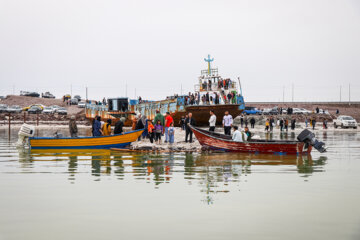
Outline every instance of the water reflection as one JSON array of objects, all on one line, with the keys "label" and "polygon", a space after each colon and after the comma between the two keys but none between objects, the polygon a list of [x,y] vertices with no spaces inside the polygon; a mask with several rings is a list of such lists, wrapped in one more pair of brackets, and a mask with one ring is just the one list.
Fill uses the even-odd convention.
[{"label": "water reflection", "polygon": [[[255,173],[297,173],[301,177],[307,178],[316,172],[324,171],[323,167],[326,162],[326,157],[321,157],[314,160],[311,155],[280,155],[258,154],[230,153],[210,153],[206,154],[190,153],[183,154],[179,153],[158,154],[152,153],[147,154],[119,152],[107,150],[34,150],[30,151],[19,151],[19,158],[21,163],[21,167],[27,169],[32,168],[33,172],[41,171],[41,165],[34,168],[34,162],[59,161],[68,161],[67,167],[68,179],[71,183],[76,183],[76,175],[90,173],[94,181],[101,181],[102,176],[111,176],[119,180],[124,180],[125,176],[132,176],[133,179],[154,184],[156,189],[163,183],[170,183],[174,175],[182,175],[184,179],[189,184],[197,184],[201,190],[205,195],[204,201],[210,205],[213,201],[212,194],[222,193],[226,193],[230,191],[228,187],[233,183],[240,182],[243,177],[246,182],[246,176]],[[86,170],[80,173],[78,171],[79,167]],[[283,133],[282,136],[287,137],[288,133]],[[91,162],[91,168],[88,167],[89,161]]]}]

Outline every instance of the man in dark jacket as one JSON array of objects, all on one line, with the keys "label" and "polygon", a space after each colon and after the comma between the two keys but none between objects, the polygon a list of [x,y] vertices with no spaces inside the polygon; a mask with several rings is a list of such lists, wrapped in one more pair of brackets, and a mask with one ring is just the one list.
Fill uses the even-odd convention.
[{"label": "man in dark jacket", "polygon": [[185,121],[186,131],[185,142],[188,142],[188,138],[189,134],[190,136],[189,142],[192,143],[192,137],[193,133],[189,126],[189,125],[194,126],[195,126],[195,121],[192,117],[192,113],[189,113],[188,116]]},{"label": "man in dark jacket", "polygon": [[251,128],[254,128],[255,124],[255,119],[253,116],[250,120]]},{"label": "man in dark jacket", "polygon": [[114,130],[114,134],[121,134],[123,132],[123,128],[124,124],[123,123],[123,119],[120,119],[120,120],[116,122]]}]

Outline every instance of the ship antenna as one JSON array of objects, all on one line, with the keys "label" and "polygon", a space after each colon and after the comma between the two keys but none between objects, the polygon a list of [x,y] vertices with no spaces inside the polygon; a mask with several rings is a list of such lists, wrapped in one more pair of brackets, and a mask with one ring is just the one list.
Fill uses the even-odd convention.
[{"label": "ship antenna", "polygon": [[242,90],[240,78],[239,76],[238,79],[240,91],[241,97],[242,95]]},{"label": "ship antenna", "polygon": [[204,58],[204,62],[205,60],[208,64],[208,75],[211,75],[211,63],[214,59],[213,57],[211,60],[210,55],[211,54],[208,54],[208,58],[206,58],[208,59]]}]

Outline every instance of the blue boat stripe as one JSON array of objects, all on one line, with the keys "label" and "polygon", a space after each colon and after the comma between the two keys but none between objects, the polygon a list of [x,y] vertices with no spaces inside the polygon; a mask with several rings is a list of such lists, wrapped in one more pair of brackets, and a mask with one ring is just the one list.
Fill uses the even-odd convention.
[{"label": "blue boat stripe", "polygon": [[115,144],[105,145],[87,146],[68,146],[62,147],[64,146],[56,147],[49,146],[43,147],[31,147],[31,149],[102,149],[119,148],[123,148],[130,145],[132,143],[130,142],[126,142],[128,143]]}]

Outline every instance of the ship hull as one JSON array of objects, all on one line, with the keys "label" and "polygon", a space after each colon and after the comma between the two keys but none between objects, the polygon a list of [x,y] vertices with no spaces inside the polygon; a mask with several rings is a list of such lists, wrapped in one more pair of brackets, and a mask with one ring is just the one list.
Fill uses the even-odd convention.
[{"label": "ship hull", "polygon": [[190,112],[192,113],[194,119],[195,119],[197,127],[198,126],[209,126],[210,110],[214,111],[217,118],[216,124],[221,126],[222,122],[222,121],[225,111],[229,111],[229,114],[234,118],[241,114],[243,110],[239,108],[239,104],[226,104],[222,105],[196,105],[186,106],[185,108],[186,110],[186,114]]}]

